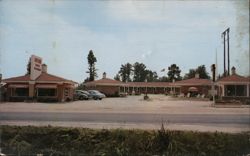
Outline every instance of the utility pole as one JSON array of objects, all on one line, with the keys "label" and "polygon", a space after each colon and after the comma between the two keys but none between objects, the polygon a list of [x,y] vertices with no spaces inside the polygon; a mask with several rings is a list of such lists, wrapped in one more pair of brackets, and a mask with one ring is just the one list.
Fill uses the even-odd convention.
[{"label": "utility pole", "polygon": [[224,52],[224,75],[226,75],[226,60],[225,62],[226,58],[226,51],[225,47],[226,49],[225,42],[225,35],[226,31],[225,30],[222,34],[223,38]]},{"label": "utility pole", "polygon": [[230,28],[229,28],[225,31],[227,31],[227,44],[228,58],[227,56],[228,60],[228,75],[230,75],[230,61],[229,48],[229,34]]},{"label": "utility pole", "polygon": [[[229,46],[229,34],[230,28],[228,28],[223,32],[222,33],[224,48],[224,76],[230,75],[230,61]],[[228,66],[227,66],[228,68],[226,73],[226,43],[227,45],[227,60],[228,58],[227,62]],[[227,44],[226,41],[226,37],[227,39]]]}]

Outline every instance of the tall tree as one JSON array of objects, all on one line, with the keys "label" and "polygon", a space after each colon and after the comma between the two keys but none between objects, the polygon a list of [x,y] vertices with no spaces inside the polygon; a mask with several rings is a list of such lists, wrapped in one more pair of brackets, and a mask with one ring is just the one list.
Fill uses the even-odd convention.
[{"label": "tall tree", "polygon": [[27,70],[26,74],[29,75],[31,72],[31,58],[30,56],[27,66]]},{"label": "tall tree", "polygon": [[177,80],[181,80],[181,76],[180,75],[181,71],[177,65],[176,64],[172,64],[169,68],[168,66],[168,77],[170,81]]},{"label": "tall tree", "polygon": [[200,78],[206,79],[210,79],[210,77],[207,71],[206,72],[206,68],[205,65],[203,65],[199,66],[196,70],[196,73],[198,73]]},{"label": "tall tree", "polygon": [[186,75],[185,73],[184,79],[188,79],[196,77],[195,76],[195,74],[199,74],[199,77],[203,79],[210,79],[210,77],[207,71],[206,72],[206,68],[205,65],[201,65],[199,66],[195,69],[190,69],[188,73]]},{"label": "tall tree", "polygon": [[158,76],[156,72],[154,70],[154,72],[150,70],[146,70],[147,75],[146,76],[147,81],[150,82],[154,82],[158,81]]},{"label": "tall tree", "polygon": [[144,82],[146,79],[147,74],[146,67],[143,63],[140,63],[136,62],[135,64],[134,62],[133,69],[133,81],[136,82]]},{"label": "tall tree", "polygon": [[97,78],[97,72],[96,74],[97,69],[95,68],[95,64],[97,61],[96,57],[95,57],[93,52],[94,51],[90,50],[87,58],[88,60],[89,67],[87,73],[89,73],[89,79],[87,80],[92,81],[96,80],[95,79],[96,76]]},{"label": "tall tree", "polygon": [[196,71],[195,69],[189,69],[189,72],[185,74],[184,79],[188,79],[193,78],[195,77]]},{"label": "tall tree", "polygon": [[116,74],[114,78],[114,80],[120,81],[120,75],[118,74]]},{"label": "tall tree", "polygon": [[132,65],[129,63],[125,63],[127,64],[121,65],[121,67],[118,73],[119,73],[123,82],[130,82],[131,80],[132,69]]},{"label": "tall tree", "polygon": [[168,82],[169,80],[167,76],[161,76],[163,77],[159,77],[158,81],[163,82]]}]

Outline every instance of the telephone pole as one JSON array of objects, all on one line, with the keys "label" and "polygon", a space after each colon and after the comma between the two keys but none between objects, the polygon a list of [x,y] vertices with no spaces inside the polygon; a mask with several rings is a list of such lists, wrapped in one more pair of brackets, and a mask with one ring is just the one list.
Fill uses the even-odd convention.
[{"label": "telephone pole", "polygon": [[[222,33],[224,48],[224,76],[229,75],[230,75],[230,60],[229,45],[229,34],[230,28],[228,28],[223,32]],[[228,58],[227,63],[228,65],[227,66],[228,68],[226,73],[226,44],[227,44],[227,60]],[[226,43],[226,39],[227,39],[227,43]]]},{"label": "telephone pole", "polygon": [[230,28],[229,28],[225,31],[227,31],[227,44],[228,58],[228,75],[230,75],[230,60],[229,47],[229,34]]}]

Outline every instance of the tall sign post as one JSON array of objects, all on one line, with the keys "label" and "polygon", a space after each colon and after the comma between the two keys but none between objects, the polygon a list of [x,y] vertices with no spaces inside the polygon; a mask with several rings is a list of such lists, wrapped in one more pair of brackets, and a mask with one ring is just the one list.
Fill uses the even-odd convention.
[{"label": "tall sign post", "polygon": [[31,58],[31,69],[30,76],[31,80],[34,80],[41,75],[42,71],[42,58],[34,55],[32,55]]}]

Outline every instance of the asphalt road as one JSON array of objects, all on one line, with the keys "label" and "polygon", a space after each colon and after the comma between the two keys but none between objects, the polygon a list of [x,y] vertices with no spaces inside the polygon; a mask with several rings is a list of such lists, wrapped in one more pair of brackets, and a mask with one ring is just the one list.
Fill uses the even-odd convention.
[{"label": "asphalt road", "polygon": [[136,123],[151,124],[165,122],[177,124],[214,124],[234,124],[246,126],[246,125],[250,125],[250,116],[246,114],[161,114],[131,113],[74,113],[42,112],[1,112],[0,117],[0,121],[33,121],[31,122],[40,121],[49,121],[72,122],[82,122],[105,123]]}]

